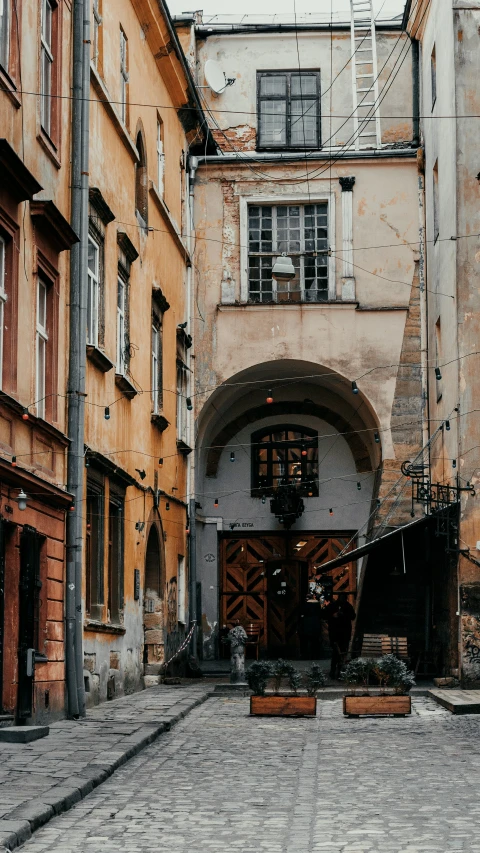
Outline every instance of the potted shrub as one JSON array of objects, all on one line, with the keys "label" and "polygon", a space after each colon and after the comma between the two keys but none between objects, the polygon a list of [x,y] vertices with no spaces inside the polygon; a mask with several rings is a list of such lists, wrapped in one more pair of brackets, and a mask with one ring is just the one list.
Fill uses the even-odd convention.
[{"label": "potted shrub", "polygon": [[[404,716],[411,713],[411,698],[409,694],[410,689],[415,685],[414,674],[408,670],[406,664],[392,654],[388,654],[379,659],[365,659],[361,658],[353,659],[347,666],[342,674],[342,678],[346,681],[349,691],[343,698],[343,713],[348,716],[385,715]],[[370,690],[372,676],[377,679],[380,689],[380,694],[371,695]]]},{"label": "potted shrub", "polygon": [[[250,700],[250,714],[255,715],[278,716],[316,716],[316,690],[325,685],[325,677],[317,664],[312,665],[303,676],[292,664],[281,659],[273,663],[263,661],[253,662],[246,672],[247,681],[253,693]],[[268,680],[273,677],[274,692],[266,694]],[[284,690],[287,684],[290,691]]]}]

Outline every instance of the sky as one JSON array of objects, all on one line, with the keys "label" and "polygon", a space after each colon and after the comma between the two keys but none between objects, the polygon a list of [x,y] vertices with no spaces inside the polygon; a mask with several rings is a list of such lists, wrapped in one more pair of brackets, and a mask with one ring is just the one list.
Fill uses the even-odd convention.
[{"label": "sky", "polygon": [[[292,19],[294,12],[294,0],[167,0],[171,15],[202,9],[206,14],[237,15],[241,12],[245,14],[292,14]],[[334,11],[349,11],[349,0],[295,0],[297,15],[308,13],[319,13],[330,14],[332,2]],[[382,18],[385,13],[392,14],[400,14],[403,10],[405,0],[374,0],[374,9],[377,15],[382,7]]]}]

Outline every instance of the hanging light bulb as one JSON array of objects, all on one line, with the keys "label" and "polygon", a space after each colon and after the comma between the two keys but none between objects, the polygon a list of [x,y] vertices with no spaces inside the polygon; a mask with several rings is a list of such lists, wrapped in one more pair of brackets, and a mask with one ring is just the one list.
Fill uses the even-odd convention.
[{"label": "hanging light bulb", "polygon": [[380,443],[380,438],[378,432],[376,432],[375,431],[374,436],[375,443]]},{"label": "hanging light bulb", "polygon": [[19,493],[17,497],[15,499],[18,505],[19,510],[23,511],[26,509],[28,496],[27,495],[22,488]]},{"label": "hanging light bulb", "polygon": [[111,419],[110,418],[110,408],[107,406],[104,411],[104,418],[107,420]]},{"label": "hanging light bulb", "polygon": [[269,389],[266,399],[266,403],[268,404],[272,404],[274,402],[271,389]]},{"label": "hanging light bulb", "polygon": [[381,503],[380,499],[377,499],[376,501],[377,507],[380,507]]},{"label": "hanging light bulb", "polygon": [[17,458],[14,454],[14,456],[12,456],[12,460],[11,461],[12,467],[16,467],[17,465]]},{"label": "hanging light bulb", "polygon": [[446,419],[445,424],[446,431],[450,431],[450,421]]},{"label": "hanging light bulb", "polygon": [[75,507],[73,503],[69,506],[69,511],[72,512],[75,510]]},{"label": "hanging light bulb", "polygon": [[329,511],[329,515],[332,516],[333,516],[334,512],[333,513],[333,508],[330,508]]},{"label": "hanging light bulb", "polygon": [[439,367],[435,367],[435,376],[437,381],[439,381],[443,378],[442,377],[441,371]]},{"label": "hanging light bulb", "polygon": [[272,277],[278,281],[288,281],[294,278],[296,274],[294,266],[291,258],[283,254],[276,258],[272,271]]},{"label": "hanging light bulb", "polygon": [[304,443],[302,443],[302,447],[301,452],[302,457],[306,457],[308,454],[308,452]]},{"label": "hanging light bulb", "polygon": [[192,402],[190,397],[187,397],[186,400],[186,407],[188,411],[192,411],[193,407]]},{"label": "hanging light bulb", "polygon": [[235,462],[235,453],[232,451],[230,454],[230,462]]},{"label": "hanging light bulb", "polygon": [[162,457],[160,458],[159,459],[158,463],[160,467],[163,467],[163,459]]},{"label": "hanging light bulb", "polygon": [[266,497],[264,493],[262,496],[262,504],[265,504],[266,502]]},{"label": "hanging light bulb", "polygon": [[452,462],[452,466],[454,469],[458,466],[457,465],[456,459],[453,459]]},{"label": "hanging light bulb", "polygon": [[170,509],[170,503],[167,501],[165,505],[166,510],[169,511]]},{"label": "hanging light bulb", "polygon": [[361,482],[357,482],[357,490],[359,490],[360,492],[361,488]]},{"label": "hanging light bulb", "polygon": [[26,421],[29,420],[29,412],[27,407],[23,407],[22,419]]},{"label": "hanging light bulb", "polygon": [[218,508],[219,504],[218,498],[215,498],[214,503],[214,507],[217,508]]},{"label": "hanging light bulb", "polygon": [[358,394],[359,392],[359,390],[356,381],[352,381],[351,385],[352,387],[352,391],[354,394]]}]

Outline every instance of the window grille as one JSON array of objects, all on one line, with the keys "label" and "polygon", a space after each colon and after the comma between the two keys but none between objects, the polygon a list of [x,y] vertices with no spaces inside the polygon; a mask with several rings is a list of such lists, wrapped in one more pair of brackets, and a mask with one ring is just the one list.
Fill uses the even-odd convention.
[{"label": "window grille", "polygon": [[258,147],[279,148],[311,148],[315,149],[320,147],[320,75],[318,71],[303,72],[260,72],[257,76],[258,110]]},{"label": "window grille", "polygon": [[[248,262],[249,302],[280,302],[284,301],[323,302],[328,300],[328,206],[327,201],[315,204],[297,205],[250,205],[248,209],[248,239],[249,257]],[[272,269],[276,258],[283,253],[291,257],[296,273],[295,278],[288,282],[276,282],[272,277]]]},{"label": "window grille", "polygon": [[305,427],[290,425],[281,425],[258,431],[252,435],[252,460],[253,468],[252,487],[256,495],[268,494],[281,486],[292,485],[297,486],[302,496],[318,496],[318,432]]},{"label": "window grille", "polygon": [[41,126],[50,137],[51,133],[52,113],[52,71],[54,59],[52,45],[52,30],[53,8],[50,0],[42,0],[41,31]]}]

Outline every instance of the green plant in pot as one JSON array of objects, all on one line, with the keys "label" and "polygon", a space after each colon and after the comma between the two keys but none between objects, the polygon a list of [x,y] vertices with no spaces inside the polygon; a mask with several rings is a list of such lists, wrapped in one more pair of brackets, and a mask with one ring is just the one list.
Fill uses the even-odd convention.
[{"label": "green plant in pot", "polygon": [[346,682],[348,687],[355,694],[357,688],[361,687],[367,695],[369,691],[371,673],[374,671],[374,666],[377,662],[375,660],[364,658],[353,658],[347,665],[341,674],[341,678]]},{"label": "green plant in pot", "polygon": [[248,684],[254,695],[260,696],[264,697],[268,681],[272,674],[272,665],[266,661],[254,661],[249,667],[246,672],[246,679]]},{"label": "green plant in pot", "polygon": [[388,654],[376,661],[373,670],[378,679],[383,692],[388,688],[393,689],[396,695],[406,695],[415,684],[414,673],[408,669],[404,661],[402,661],[393,654]]},{"label": "green plant in pot", "polygon": [[309,668],[305,672],[304,677],[306,689],[309,696],[315,696],[318,689],[324,687],[326,683],[326,677],[324,672],[318,664],[312,663]]}]

